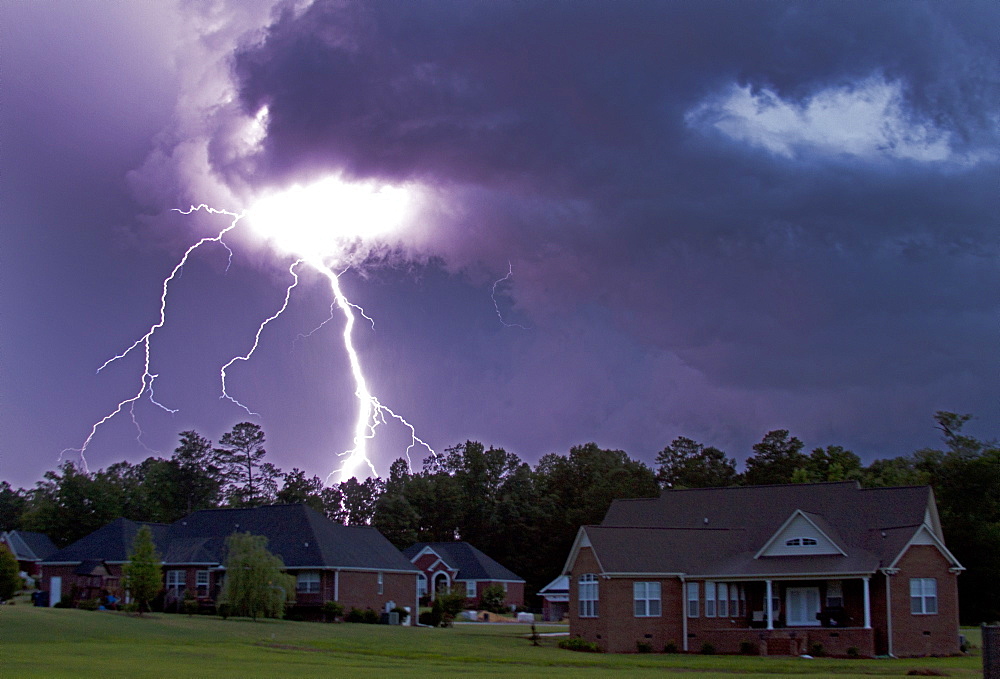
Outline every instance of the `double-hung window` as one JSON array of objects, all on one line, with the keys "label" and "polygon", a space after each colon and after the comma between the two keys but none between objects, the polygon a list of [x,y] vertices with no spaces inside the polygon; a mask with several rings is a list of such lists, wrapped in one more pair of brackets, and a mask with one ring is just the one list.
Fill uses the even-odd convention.
[{"label": "double-hung window", "polygon": [[320,573],[316,571],[300,571],[296,577],[296,591],[302,593],[320,593]]},{"label": "double-hung window", "polygon": [[597,575],[593,574],[582,574],[578,580],[579,614],[580,617],[598,617],[598,599],[599,595]]},{"label": "double-hung window", "polygon": [[168,570],[166,574],[166,588],[168,592],[178,596],[182,593],[185,588],[186,582],[186,570]]},{"label": "double-hung window", "polygon": [[475,598],[477,595],[477,588],[476,581],[466,581],[466,598]]},{"label": "double-hung window", "polygon": [[911,613],[917,615],[937,614],[938,611],[937,600],[936,578],[910,578],[910,587]]},{"label": "double-hung window", "polygon": [[686,584],[687,596],[687,616],[690,618],[695,618],[699,617],[699,586],[697,582],[690,582]]},{"label": "double-hung window", "polygon": [[208,570],[198,570],[196,573],[196,588],[198,597],[206,597],[209,595],[210,573]]},{"label": "double-hung window", "polygon": [[717,613],[719,618],[724,618],[729,616],[729,587],[727,583],[717,583]]},{"label": "double-hung window", "polygon": [[712,582],[705,582],[705,609],[704,613],[706,618],[711,618],[716,616],[716,601],[715,597],[716,591],[716,583]]},{"label": "double-hung window", "polygon": [[661,584],[658,582],[633,582],[634,602],[634,615],[637,617],[656,617],[661,615]]}]

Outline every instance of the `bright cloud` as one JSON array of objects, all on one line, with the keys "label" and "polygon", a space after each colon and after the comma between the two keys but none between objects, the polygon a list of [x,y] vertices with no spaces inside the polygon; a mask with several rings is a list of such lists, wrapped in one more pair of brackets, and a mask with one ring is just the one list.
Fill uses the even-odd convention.
[{"label": "bright cloud", "polygon": [[802,102],[785,100],[772,90],[734,85],[722,95],[700,104],[686,114],[686,122],[693,127],[714,128],[732,139],[765,148],[778,155],[792,157],[804,149],[829,154],[845,154],[861,157],[887,157],[928,162],[954,160],[949,133],[906,110],[902,84],[874,77],[853,85],[823,89]]}]

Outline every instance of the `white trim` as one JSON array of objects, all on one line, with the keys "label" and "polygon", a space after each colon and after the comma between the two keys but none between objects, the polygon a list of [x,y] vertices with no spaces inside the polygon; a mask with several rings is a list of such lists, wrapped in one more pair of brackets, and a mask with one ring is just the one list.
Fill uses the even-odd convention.
[{"label": "white trim", "polygon": [[935,535],[933,529],[925,523],[920,526],[913,534],[894,560],[889,564],[888,568],[895,568],[910,547],[916,544],[927,544],[926,542],[916,543],[917,535],[925,534],[931,538],[932,546],[936,547],[951,564],[953,568],[960,569],[964,571],[965,569],[949,550],[945,546],[943,542]]},{"label": "white trim", "polygon": [[870,597],[870,585],[869,580],[871,579],[867,576],[863,578],[863,592],[864,614],[864,629],[871,629],[871,613],[870,606],[871,602]]},{"label": "white trim", "polygon": [[581,526],[578,531],[561,574],[567,575],[571,574],[580,549],[584,547],[590,547],[599,569],[599,573],[606,578],[607,576],[599,557],[590,540],[586,532],[587,526]]},{"label": "white trim", "polygon": [[680,577],[681,589],[684,599],[684,604],[681,608],[682,626],[682,635],[683,639],[682,650],[687,653],[689,649],[688,637],[687,606],[686,581],[683,575]]},{"label": "white trim", "polygon": [[[782,534],[785,530],[797,517],[801,517],[813,527],[840,555],[847,556],[846,552],[824,531],[801,509],[796,509],[754,556],[754,559],[759,559]],[[824,554],[814,554],[810,555],[822,556]]]}]

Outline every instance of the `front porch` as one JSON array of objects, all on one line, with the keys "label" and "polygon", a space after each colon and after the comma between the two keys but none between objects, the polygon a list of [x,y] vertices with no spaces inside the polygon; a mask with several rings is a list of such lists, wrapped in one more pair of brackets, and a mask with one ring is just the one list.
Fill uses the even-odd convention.
[{"label": "front porch", "polygon": [[702,630],[688,634],[689,650],[696,653],[702,650],[707,643],[716,653],[754,655],[816,655],[873,657],[875,653],[874,630],[854,627],[846,628],[820,628],[790,628],[767,630],[755,628],[723,628]]}]

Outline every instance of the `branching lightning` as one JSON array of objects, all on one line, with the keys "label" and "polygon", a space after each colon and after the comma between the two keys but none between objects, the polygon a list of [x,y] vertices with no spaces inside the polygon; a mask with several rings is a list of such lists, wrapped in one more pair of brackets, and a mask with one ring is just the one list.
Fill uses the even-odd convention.
[{"label": "branching lightning", "polygon": [[[325,261],[323,253],[329,250],[329,240],[321,241],[309,229],[316,230],[316,214],[307,215],[313,222],[298,230],[290,229],[292,245],[281,243],[286,249],[292,249],[298,258],[288,268],[293,280],[286,289],[283,305],[259,325],[251,348],[246,354],[235,356],[220,369],[221,397],[253,415],[257,415],[249,407],[229,393],[227,384],[228,370],[238,361],[248,362],[259,347],[262,335],[267,325],[278,318],[287,310],[292,293],[299,283],[298,267],[306,263],[328,280],[334,299],[331,305],[331,316],[305,337],[311,335],[334,319],[334,307],[342,312],[345,322],[342,338],[355,384],[358,412],[353,431],[353,448],[338,454],[343,460],[342,464],[327,477],[328,481],[336,474],[343,481],[353,476],[363,463],[373,476],[378,474],[368,454],[368,441],[374,438],[377,427],[392,418],[409,429],[410,442],[405,451],[406,458],[410,463],[410,450],[416,446],[422,446],[435,456],[435,450],[416,435],[414,426],[381,402],[369,390],[353,340],[356,311],[374,327],[374,320],[359,306],[349,301],[341,290],[340,277]],[[162,284],[159,318],[146,333],[124,351],[108,360],[98,368],[98,373],[142,345],[144,353],[144,366],[138,390],[93,425],[82,446],[64,450],[78,452],[86,469],[85,452],[99,429],[127,407],[141,438],[142,432],[134,411],[135,403],[145,396],[155,405],[169,413],[177,413],[154,398],[153,384],[158,375],[152,371],[151,346],[154,335],[166,323],[168,291],[171,283],[179,276],[193,252],[205,244],[218,243],[227,249],[230,264],[234,253],[223,240],[246,217],[271,223],[271,238],[276,239],[273,222],[278,219],[284,226],[291,222],[303,221],[302,204],[316,200],[303,189],[297,187],[281,198],[296,201],[294,208],[288,208],[286,203],[274,201],[238,213],[201,204],[178,212],[188,214],[198,211],[231,217],[230,223],[213,237],[204,237],[189,247]],[[343,193],[351,189],[327,184],[317,185],[321,193],[334,195],[336,200],[353,199],[355,211],[360,204],[354,196]],[[283,236],[287,231],[278,229]]]},{"label": "branching lightning", "polygon": [[499,304],[496,297],[497,291],[497,287],[502,283],[508,280],[513,276],[512,266],[509,260],[508,265],[508,272],[503,278],[499,279],[493,283],[491,297],[492,298],[497,315],[502,325],[506,327],[515,327],[528,330],[529,328],[520,324],[514,323],[507,323],[504,319],[499,307]]}]

